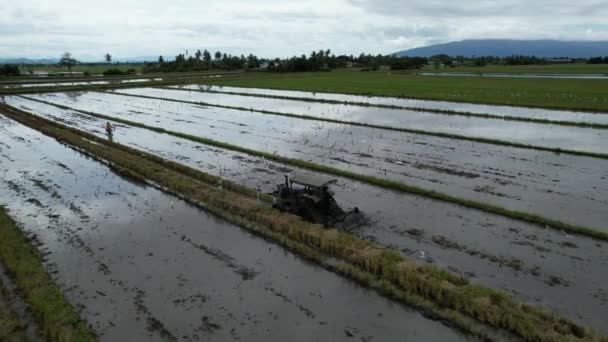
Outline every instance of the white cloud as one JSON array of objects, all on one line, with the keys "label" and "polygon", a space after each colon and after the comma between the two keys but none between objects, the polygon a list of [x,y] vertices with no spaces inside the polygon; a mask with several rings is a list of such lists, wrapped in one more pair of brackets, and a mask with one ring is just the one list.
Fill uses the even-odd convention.
[{"label": "white cloud", "polygon": [[257,1],[235,0],[214,1],[186,0],[160,1],[109,0],[90,2],[71,0],[40,1],[36,0],[0,1],[0,57],[18,56],[41,57],[54,57],[68,50],[81,59],[100,59],[106,51],[116,56],[171,55],[196,48],[225,51],[234,54],[255,54],[269,57],[298,55],[314,49],[329,48],[336,53],[358,54],[362,52],[387,53],[432,43],[472,38],[499,38],[608,39],[608,29],[603,22],[608,13],[607,1],[583,0],[575,2],[568,0],[539,1],[509,0],[498,1],[482,0],[447,1],[443,0],[320,0],[298,1],[263,0]]}]

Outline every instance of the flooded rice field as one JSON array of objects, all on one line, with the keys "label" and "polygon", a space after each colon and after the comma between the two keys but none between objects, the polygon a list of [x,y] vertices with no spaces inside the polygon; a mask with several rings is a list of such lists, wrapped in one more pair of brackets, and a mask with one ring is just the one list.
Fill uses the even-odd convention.
[{"label": "flooded rice field", "polygon": [[533,123],[439,114],[427,112],[338,104],[317,103],[300,101],[275,99],[192,91],[148,88],[114,90],[120,94],[129,94],[149,96],[164,99],[171,99],[237,107],[258,110],[270,110],[276,112],[350,121],[393,127],[414,129],[435,132],[493,139],[545,147],[588,152],[605,153],[608,149],[608,130]]},{"label": "flooded rice field", "polygon": [[472,77],[489,77],[512,78],[537,78],[560,79],[608,79],[608,74],[552,74],[516,73],[500,73],[454,72],[420,72],[419,75],[430,76],[439,76]]},{"label": "flooded rice field", "polygon": [[417,340],[466,341],[467,337],[452,329],[309,263],[280,248],[151,187],[133,183],[115,174],[106,167],[39,133],[0,116],[0,202],[40,247],[45,265],[68,299],[99,334],[102,341],[129,340],[165,341],[194,340],[224,341],[229,340],[265,341],[274,340],[324,341],[329,340],[389,340],[395,336]]},{"label": "flooded rice field", "polygon": [[[577,321],[584,322],[606,332],[604,318],[608,312],[608,294],[605,289],[605,268],[608,262],[607,243],[546,229],[482,212],[424,198],[390,191],[339,177],[335,189],[337,201],[345,208],[360,207],[370,218],[370,224],[352,230],[353,234],[391,247],[407,256],[445,267],[483,285],[504,289],[523,301],[541,304]],[[295,174],[303,171],[290,166],[269,162],[263,159],[201,144],[168,135],[117,123],[114,138],[117,142],[176,161],[264,192],[272,191],[286,173]],[[34,102],[11,97],[9,101],[16,106],[29,110],[43,116],[103,137],[105,121],[87,115]],[[159,116],[162,106],[153,112],[154,105],[140,110]],[[174,109],[186,113],[186,105],[173,103]],[[208,126],[198,128],[206,134],[213,130]],[[206,108],[197,108],[199,115],[205,114]],[[541,164],[542,158],[529,159]],[[129,99],[139,106],[139,99]]]},{"label": "flooded rice field", "polygon": [[444,101],[409,99],[405,98],[370,96],[354,95],[331,93],[322,93],[299,91],[251,88],[194,84],[196,85],[181,85],[171,86],[171,88],[204,91],[213,91],[237,94],[266,95],[292,98],[295,99],[325,100],[374,105],[380,105],[401,107],[405,109],[414,108],[482,114],[489,114],[499,116],[504,116],[563,121],[608,124],[608,113],[598,113],[534,108],[511,106],[489,105]]},{"label": "flooded rice field", "polygon": [[16,84],[0,86],[0,88],[9,89],[21,88],[42,87],[68,86],[87,85],[95,85],[110,84],[110,81],[94,81],[86,82],[71,82],[49,83],[30,83]]},{"label": "flooded rice field", "polygon": [[[62,93],[38,95],[32,97],[82,110],[90,111],[197,136],[206,137],[228,143],[369,175],[387,178],[447,193],[459,197],[486,202],[512,209],[528,212],[602,230],[607,230],[608,213],[605,209],[608,203],[608,160],[559,154],[422,135],[270,115],[246,111],[201,106],[150,99],[135,98],[110,94],[85,92],[81,93]],[[11,97],[6,100],[15,106],[41,114],[63,112],[57,108],[16,97]],[[577,201],[577,206],[571,206],[573,200]]]},{"label": "flooded rice field", "polygon": [[62,86],[95,85],[122,84],[129,83],[149,82],[154,81],[162,81],[162,78],[148,78],[144,79],[129,79],[123,80],[101,81],[92,81],[70,82],[44,83],[26,83],[18,84],[4,85],[0,86],[0,88],[9,89],[25,88],[40,87],[55,87]]}]

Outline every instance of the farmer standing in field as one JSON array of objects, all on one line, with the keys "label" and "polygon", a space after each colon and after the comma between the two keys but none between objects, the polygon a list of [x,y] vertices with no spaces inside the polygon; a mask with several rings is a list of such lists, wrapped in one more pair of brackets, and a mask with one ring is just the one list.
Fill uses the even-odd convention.
[{"label": "farmer standing in field", "polygon": [[107,120],[106,127],[106,132],[108,136],[109,139],[112,140],[113,134],[113,128],[112,124],[108,121]]}]

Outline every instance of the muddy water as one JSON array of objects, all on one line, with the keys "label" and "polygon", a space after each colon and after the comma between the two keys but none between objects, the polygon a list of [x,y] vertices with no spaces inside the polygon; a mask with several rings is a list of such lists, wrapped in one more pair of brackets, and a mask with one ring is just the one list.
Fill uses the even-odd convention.
[{"label": "muddy water", "polygon": [[[205,137],[254,149],[315,162],[365,174],[388,178],[474,200],[488,202],[511,209],[535,213],[547,217],[608,231],[608,210],[608,160],[564,155],[525,149],[520,149],[405,133],[269,115],[243,111],[201,107],[187,104],[98,93],[39,94],[35,97],[89,111],[101,113],[172,130]],[[10,98],[6,101],[25,108],[41,109],[39,104],[18,98]],[[43,106],[42,113],[49,111],[48,106]],[[571,206],[573,199],[580,205]]]},{"label": "muddy water", "polygon": [[200,85],[183,85],[171,86],[172,88],[208,91],[219,91],[229,93],[236,93],[256,95],[268,95],[295,98],[305,98],[315,100],[328,100],[376,105],[386,105],[407,108],[416,108],[444,110],[482,114],[490,114],[500,116],[511,116],[528,118],[567,121],[608,124],[608,115],[600,113],[533,108],[509,106],[489,105],[442,101],[422,100],[388,97],[367,96],[327,93],[320,93],[300,91],[280,90],[257,88],[248,88],[224,86]]},{"label": "muddy water", "polygon": [[280,340],[323,341],[328,340],[391,340],[397,336],[407,340],[466,340],[464,336],[441,324],[379,296],[325,270],[305,262],[282,249],[157,190],[122,179],[101,164],[90,160],[39,133],[0,117],[0,175],[0,204],[6,205],[12,216],[41,242],[46,265],[66,295],[101,336],[102,340],[112,341],[121,340],[238,340],[257,341]]},{"label": "muddy water", "polygon": [[88,85],[92,85],[109,84],[109,81],[94,81],[92,82],[73,82],[51,83],[36,83],[24,84],[20,84],[1,86],[0,88],[6,88],[10,89],[15,88],[21,88],[40,87],[44,87],[65,86]]},{"label": "muddy water", "polygon": [[7,88],[9,89],[16,88],[45,87],[65,86],[88,85],[101,85],[115,83],[133,83],[140,82],[161,81],[164,79],[160,78],[155,78],[153,79],[130,79],[126,80],[106,81],[99,81],[77,82],[72,82],[50,83],[39,83],[19,84],[0,86],[0,88]]},{"label": "muddy water", "polygon": [[444,133],[503,140],[518,143],[580,151],[604,153],[608,150],[608,130],[542,124],[503,120],[477,118],[408,110],[358,106],[354,105],[332,104],[262,98],[214,93],[205,93],[194,91],[147,88],[116,90],[116,93],[141,95],[180,100],[232,106],[260,110],[269,110],[277,112],[343,120]]},{"label": "muddy water", "polygon": [[[397,193],[338,177],[338,185],[334,188],[338,202],[345,208],[360,207],[370,218],[370,224],[353,230],[356,235],[391,247],[407,256],[445,267],[483,285],[504,289],[523,301],[541,304],[575,320],[584,322],[606,332],[604,318],[608,313],[608,293],[605,289],[608,244],[579,236],[568,236],[551,229],[544,229],[517,221],[424,198]],[[116,123],[115,141],[164,157],[265,192],[273,191],[275,183],[281,182],[285,173],[298,174],[301,170],[243,154],[212,147],[163,134]],[[103,137],[104,121],[72,111],[58,110],[54,107],[28,102],[39,114]]]}]

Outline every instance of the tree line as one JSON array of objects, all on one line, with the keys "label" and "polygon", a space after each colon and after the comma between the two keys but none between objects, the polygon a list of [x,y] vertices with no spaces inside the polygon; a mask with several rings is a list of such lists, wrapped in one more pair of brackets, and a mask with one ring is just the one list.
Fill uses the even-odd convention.
[{"label": "tree line", "polygon": [[198,50],[194,55],[188,56],[181,54],[177,55],[172,61],[167,61],[161,55],[155,63],[146,63],[143,69],[144,73],[193,71],[216,70],[238,70],[259,69],[271,72],[305,72],[328,71],[332,69],[344,67],[359,67],[377,71],[381,66],[387,66],[394,70],[414,69],[424,66],[427,62],[427,58],[417,57],[399,57],[392,55],[370,55],[362,54],[358,56],[344,55],[337,56],[328,49],[326,50],[313,51],[308,55],[295,56],[290,58],[277,58],[271,59],[261,58],[252,54],[248,55],[235,56],[217,51],[213,55],[207,50]]},{"label": "tree line", "polygon": [[178,54],[173,61],[166,61],[163,56],[159,56],[157,62],[149,62],[144,64],[143,73],[174,72],[216,70],[227,70],[254,69],[260,67],[260,58],[251,54],[246,57],[244,55],[236,56],[218,51],[212,55],[208,50],[201,51],[199,48],[194,55],[187,56],[183,54]]},{"label": "tree line", "polygon": [[586,62],[589,64],[608,64],[608,56],[604,57],[597,57],[591,58]]},{"label": "tree line", "polygon": [[[454,67],[462,65],[477,66],[481,67],[488,65],[536,65],[549,64],[551,61],[541,57],[520,55],[515,55],[503,57],[493,56],[476,56],[472,57],[458,56],[451,56],[442,54],[440,55],[436,55],[429,58],[429,62],[437,67],[441,65]],[[576,62],[576,60],[566,58],[562,59],[572,62]]]},{"label": "tree line", "polygon": [[[252,54],[236,56],[219,51],[213,52],[198,49],[193,55],[179,54],[172,60],[168,61],[163,56],[159,56],[157,61],[144,63],[142,71],[146,73],[193,72],[211,70],[261,70],[271,72],[306,72],[329,71],[333,69],[350,67],[359,68],[363,71],[373,71],[385,68],[396,70],[418,69],[426,65],[433,65],[437,68],[446,66],[453,67],[464,65],[471,66],[502,65],[540,65],[555,62],[552,60],[534,56],[516,55],[504,57],[490,56],[476,56],[472,57],[458,56],[452,56],[441,54],[429,57],[402,57],[394,55],[383,55],[361,54],[357,56],[353,55],[335,55],[329,49],[314,51],[307,55],[295,56],[288,58],[261,58]],[[71,72],[72,67],[80,63],[67,51],[61,56],[58,64],[65,67]],[[585,62],[591,64],[608,64],[608,56],[585,59],[574,59],[562,58],[561,62]],[[0,76],[17,76],[21,73],[18,65],[1,65],[0,70]],[[104,71],[103,75],[122,75],[135,73],[134,69],[123,71],[115,68]],[[109,66],[112,62],[112,56],[108,52],[102,57]]]}]

